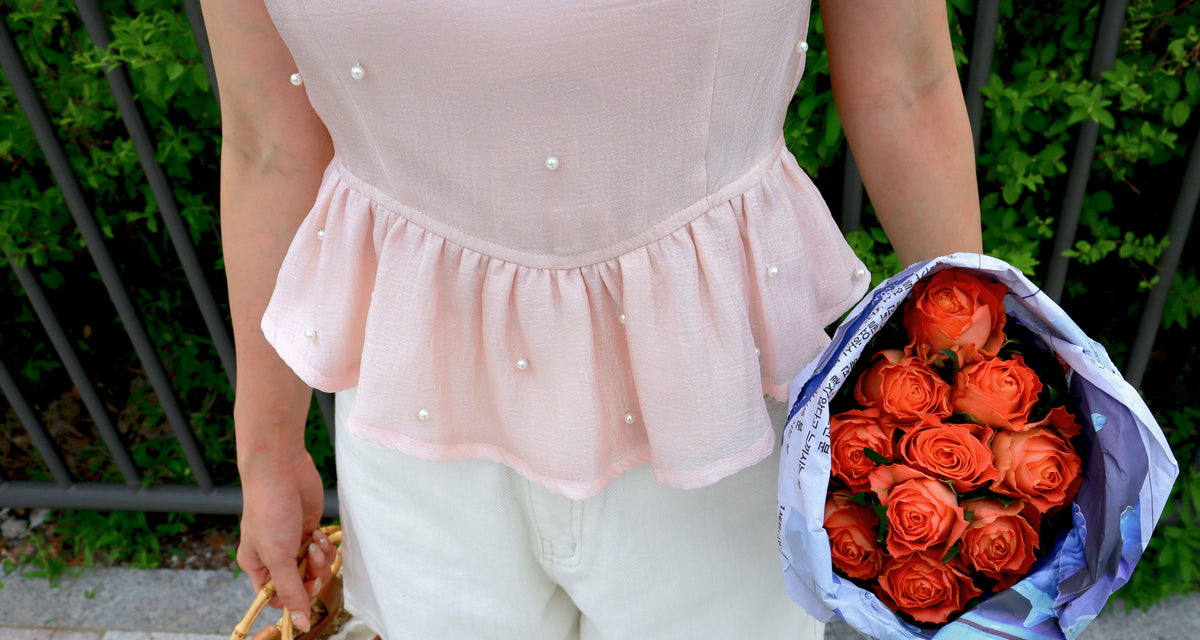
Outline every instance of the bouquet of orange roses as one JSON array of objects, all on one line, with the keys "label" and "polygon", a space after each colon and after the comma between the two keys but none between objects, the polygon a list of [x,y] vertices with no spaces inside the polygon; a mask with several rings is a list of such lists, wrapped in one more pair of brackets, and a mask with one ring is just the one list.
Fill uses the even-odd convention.
[{"label": "bouquet of orange roses", "polygon": [[[1125,580],[1144,549],[1178,469],[1164,438],[1135,391],[1124,383],[1100,347],[1086,337],[1052,301],[1005,263],[982,256],[959,254],[917,265],[882,284],[847,317],[828,349],[792,383],[794,402],[785,435],[780,477],[780,546],[790,595],[820,619],[837,614],[872,638],[1074,638]],[[887,321],[899,309],[902,321]]]}]

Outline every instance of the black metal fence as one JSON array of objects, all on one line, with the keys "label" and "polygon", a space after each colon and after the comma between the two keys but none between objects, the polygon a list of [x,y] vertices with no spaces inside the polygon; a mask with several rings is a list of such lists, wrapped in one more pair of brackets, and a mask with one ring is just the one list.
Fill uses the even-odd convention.
[{"label": "black metal fence", "polygon": [[[41,100],[28,76],[5,21],[0,20],[0,65],[14,91],[83,238],[93,262],[153,388],[194,479],[194,485],[143,486],[143,480],[68,337],[30,268],[8,261],[123,478],[123,484],[79,482],[71,476],[48,433],[26,401],[6,363],[0,361],[0,388],[51,474],[53,482],[11,481],[0,483],[0,506],[238,513],[242,505],[239,487],[215,486],[162,363],[108,251],[95,219]],[[165,175],[155,158],[156,145],[133,94],[129,77],[123,66],[112,66],[105,71],[108,84],[138,155],[174,249],[231,386],[236,378],[234,351],[226,320],[215,302]],[[1200,137],[1191,144],[1189,159],[1167,235],[1170,241],[1158,267],[1160,278],[1142,312],[1125,375],[1134,386],[1140,386],[1200,194]],[[1086,121],[1080,125],[1045,289],[1057,300],[1061,296],[1070,263],[1062,253],[1074,245],[1099,131],[1098,123]],[[981,90],[991,73],[1000,9],[1000,0],[978,0],[965,95],[975,143],[979,147],[983,108]],[[1092,57],[1091,78],[1113,67],[1128,2],[1124,0],[1103,1]],[[853,157],[847,151],[841,220],[843,231],[857,230],[863,206],[863,188]],[[104,50],[110,42],[109,30],[96,0],[76,0],[79,14],[94,45]],[[214,90],[217,86],[198,0],[182,0]],[[333,401],[329,394],[316,394],[327,427],[332,425]],[[326,511],[331,515],[337,510],[336,493],[327,490]]]}]

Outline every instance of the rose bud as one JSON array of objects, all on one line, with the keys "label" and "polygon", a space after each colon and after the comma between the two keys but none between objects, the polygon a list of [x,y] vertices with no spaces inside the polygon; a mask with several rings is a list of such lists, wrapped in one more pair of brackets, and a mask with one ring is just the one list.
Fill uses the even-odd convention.
[{"label": "rose bud", "polygon": [[1003,302],[1006,291],[1004,285],[981,279],[959,269],[945,269],[919,281],[914,286],[904,313],[903,324],[913,342],[909,346],[910,352],[928,362],[941,363],[945,358],[943,350],[953,351],[960,365],[975,361],[983,357],[996,355],[1005,341],[1003,330],[1006,320]]},{"label": "rose bud", "polygon": [[877,542],[879,519],[874,508],[853,502],[847,494],[830,494],[827,498],[824,517],[824,526],[829,536],[833,565],[849,577],[866,580],[876,577],[882,565],[884,552]]},{"label": "rose bud", "polygon": [[962,612],[970,600],[982,594],[969,577],[952,566],[941,562],[940,558],[919,552],[905,558],[890,558],[884,565],[879,576],[877,594],[883,602],[893,609],[907,614],[919,622],[930,623],[945,623],[951,615]]},{"label": "rose bud", "polygon": [[974,490],[989,482],[997,482],[1000,476],[994,465],[992,451],[975,435],[973,426],[954,424],[944,424],[931,416],[925,416],[922,421],[910,427],[900,439],[897,449],[898,458],[914,468],[942,480],[952,481],[954,490],[960,493]]},{"label": "rose bud", "polygon": [[1039,546],[1039,538],[1031,523],[1021,515],[1024,505],[1021,501],[1013,501],[1007,506],[994,499],[980,499],[964,502],[963,506],[973,517],[963,537],[960,556],[973,568],[998,581],[997,592],[1011,585],[1014,576],[1019,580],[1029,569],[1035,560],[1034,550]]},{"label": "rose bud", "polygon": [[949,399],[950,388],[931,367],[915,356],[905,356],[902,350],[881,350],[873,356],[873,365],[857,379],[854,391],[855,398],[861,405],[879,408],[898,422],[908,423],[916,421],[924,414],[931,414],[940,417],[950,417],[952,410]]},{"label": "rose bud", "polygon": [[1042,388],[1042,383],[1032,369],[1025,365],[1021,355],[1013,355],[1012,360],[988,359],[965,366],[957,372],[950,396],[954,411],[967,414],[978,422],[995,428],[1016,429],[1024,426]]},{"label": "rose bud", "polygon": [[831,449],[831,474],[840,479],[855,493],[869,488],[868,476],[879,465],[864,452],[867,447],[889,461],[893,458],[893,436],[895,429],[882,418],[879,410],[873,408],[862,410],[851,410],[832,416],[830,427]]},{"label": "rose bud", "polygon": [[892,557],[900,557],[919,551],[927,552],[941,558],[949,548],[959,540],[967,527],[963,509],[959,506],[956,494],[946,484],[919,471],[900,464],[879,467],[869,476],[871,487],[887,510],[888,529],[885,546]]},{"label": "rose bud", "polygon": [[1081,460],[1068,441],[1055,431],[1040,427],[1018,432],[1004,430],[996,432],[990,447],[995,457],[995,463],[1002,480],[992,486],[992,490],[998,493],[1028,500],[1041,514],[1070,502],[1081,483]]}]

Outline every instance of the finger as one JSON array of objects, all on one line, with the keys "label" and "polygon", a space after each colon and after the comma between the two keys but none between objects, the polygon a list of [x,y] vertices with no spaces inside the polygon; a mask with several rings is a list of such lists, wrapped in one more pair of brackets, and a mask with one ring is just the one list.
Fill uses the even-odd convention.
[{"label": "finger", "polygon": [[259,592],[269,578],[268,571],[257,554],[250,550],[248,546],[244,544],[240,544],[237,551],[236,558],[238,565],[247,575],[250,578],[252,587],[255,593]]},{"label": "finger", "polygon": [[303,583],[306,591],[310,598],[314,598],[324,585],[327,584],[322,578],[319,577],[312,580],[306,581]]},{"label": "finger", "polygon": [[276,601],[290,611],[291,618],[296,627],[305,633],[310,629],[309,614],[309,597],[305,587],[296,571],[294,560],[286,556],[268,559],[267,564],[276,588]]},{"label": "finger", "polygon": [[318,529],[313,534],[313,539],[321,550],[325,553],[327,557],[332,557],[334,550],[333,544],[325,533]]},{"label": "finger", "polygon": [[306,573],[308,578],[318,578],[328,579],[330,572],[330,568],[327,556],[318,546],[316,543],[311,543],[308,548],[309,553]]}]

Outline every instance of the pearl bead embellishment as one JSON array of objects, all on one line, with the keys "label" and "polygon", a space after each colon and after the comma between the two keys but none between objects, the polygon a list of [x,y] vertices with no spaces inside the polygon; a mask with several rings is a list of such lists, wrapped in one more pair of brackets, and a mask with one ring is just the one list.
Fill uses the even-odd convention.
[{"label": "pearl bead embellishment", "polygon": [[553,155],[549,155],[545,161],[545,165],[547,169],[552,170],[556,170],[559,166],[560,163],[558,158]]},{"label": "pearl bead embellishment", "polygon": [[854,274],[855,278],[860,279],[866,277],[868,273],[867,269],[863,267],[855,268]]},{"label": "pearl bead embellishment", "polygon": [[761,356],[761,349],[756,347],[755,351],[756,353],[756,357],[759,356]]},{"label": "pearl bead embellishment", "polygon": [[312,329],[308,329],[304,331],[305,338],[311,341],[316,339],[317,335],[316,331]]},{"label": "pearl bead embellishment", "polygon": [[624,416],[624,421],[628,424],[633,424],[635,421],[634,415],[630,413],[626,413]]},{"label": "pearl bead embellishment", "polygon": [[773,278],[778,276],[780,272],[779,266],[772,265],[767,268],[767,275]]},{"label": "pearl bead embellishment", "polygon": [[303,80],[302,75],[298,72],[291,74],[290,79],[291,84],[295,86],[300,86],[303,84]]},{"label": "pearl bead embellishment", "polygon": [[429,411],[423,408],[417,412],[417,416],[419,420],[424,421],[428,421],[430,416]]},{"label": "pearl bead embellishment", "polygon": [[353,66],[350,71],[351,77],[356,80],[361,80],[365,75],[365,68],[359,63]]},{"label": "pearl bead embellishment", "polygon": [[795,50],[799,53],[806,53],[809,48],[808,42],[802,40],[797,42],[795,46]]},{"label": "pearl bead embellishment", "polygon": [[325,236],[325,232],[323,229],[319,229],[316,235],[319,240],[323,240]]},{"label": "pearl bead embellishment", "polygon": [[528,359],[523,358],[516,361],[515,366],[520,370],[524,370],[528,368],[529,364]]},{"label": "pearl bead embellishment", "polygon": [[624,324],[626,321],[626,315],[622,313],[623,314],[620,314],[618,319],[620,323]]}]

